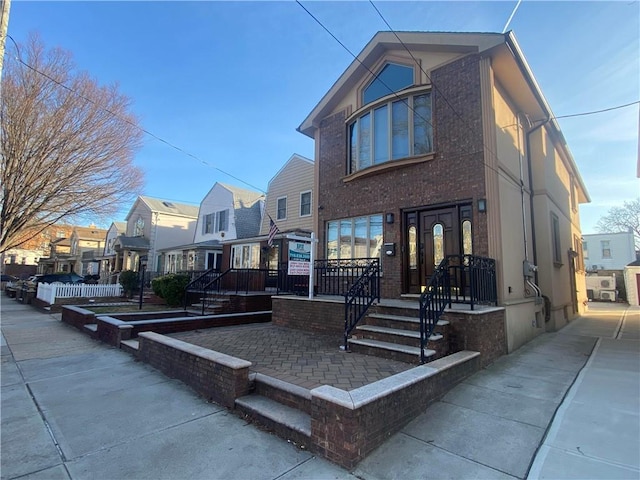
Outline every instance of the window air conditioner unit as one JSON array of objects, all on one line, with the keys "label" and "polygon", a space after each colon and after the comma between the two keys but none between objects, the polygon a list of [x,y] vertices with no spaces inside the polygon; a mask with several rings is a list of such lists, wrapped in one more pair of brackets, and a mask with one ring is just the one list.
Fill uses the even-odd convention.
[{"label": "window air conditioner unit", "polygon": [[609,289],[611,287],[610,282],[609,280],[601,280],[600,285],[602,288]]},{"label": "window air conditioner unit", "polygon": [[616,292],[613,290],[604,290],[600,292],[600,299],[615,302],[616,300]]}]

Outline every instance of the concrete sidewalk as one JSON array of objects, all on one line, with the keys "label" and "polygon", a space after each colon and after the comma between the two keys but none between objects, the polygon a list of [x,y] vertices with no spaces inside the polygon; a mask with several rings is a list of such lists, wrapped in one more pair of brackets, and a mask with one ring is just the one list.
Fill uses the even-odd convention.
[{"label": "concrete sidewalk", "polygon": [[447,479],[476,478],[568,478],[583,479],[640,478],[640,424],[638,419],[640,390],[640,309],[615,304],[593,303],[588,314],[558,332],[545,334],[461,383],[362,462],[354,473],[363,478],[424,478]]},{"label": "concrete sidewalk", "polygon": [[[202,479],[231,478],[298,479],[355,478],[345,471],[245,422],[218,405],[205,402],[179,381],[171,380],[123,352],[98,343],[51,316],[3,297],[1,301],[2,339],[2,426],[1,479],[111,479],[132,478]],[[638,421],[640,384],[640,311],[613,304],[592,304],[590,313],[558,333],[545,334],[461,383],[364,460],[353,473],[363,479],[402,478],[582,478],[639,478],[640,427]]]},{"label": "concrete sidewalk", "polygon": [[128,354],[95,341],[59,321],[59,315],[51,316],[2,297],[1,314],[3,341],[2,348],[1,479],[172,479],[260,479],[353,478],[344,470],[247,423],[218,405],[205,402],[182,383],[168,378],[147,365],[137,362]]}]

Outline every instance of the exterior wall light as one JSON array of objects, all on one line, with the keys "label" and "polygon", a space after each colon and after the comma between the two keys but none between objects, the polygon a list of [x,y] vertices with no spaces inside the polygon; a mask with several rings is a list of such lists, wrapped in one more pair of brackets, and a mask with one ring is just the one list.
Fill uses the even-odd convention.
[{"label": "exterior wall light", "polygon": [[394,222],[394,213],[387,213],[385,217],[385,220],[387,224],[393,224]]},{"label": "exterior wall light", "polygon": [[485,214],[487,206],[486,203],[486,199],[482,198],[480,199],[478,199],[477,203],[478,211]]}]

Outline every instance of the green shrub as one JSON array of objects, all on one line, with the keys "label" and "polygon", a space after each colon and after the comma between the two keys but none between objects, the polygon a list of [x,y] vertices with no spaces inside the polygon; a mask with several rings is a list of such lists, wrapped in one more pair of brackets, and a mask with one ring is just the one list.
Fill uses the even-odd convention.
[{"label": "green shrub", "polygon": [[125,294],[128,298],[132,298],[134,293],[139,287],[139,277],[137,272],[130,270],[126,270],[121,272],[119,278],[119,282],[123,288]]},{"label": "green shrub", "polygon": [[180,274],[170,274],[160,277],[158,277],[152,281],[152,286],[154,293],[165,300],[168,306],[174,307],[179,306],[182,302],[185,290],[185,288],[191,279],[188,275]]}]

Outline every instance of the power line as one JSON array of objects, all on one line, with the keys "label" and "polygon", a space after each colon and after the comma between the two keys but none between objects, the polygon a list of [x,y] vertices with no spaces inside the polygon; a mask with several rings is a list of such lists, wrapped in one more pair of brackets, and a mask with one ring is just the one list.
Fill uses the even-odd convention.
[{"label": "power line", "polygon": [[[383,85],[397,98],[403,101],[413,112],[430,125],[433,130],[434,127],[430,120],[425,119],[408,104],[405,99],[401,98],[396,92],[379,78],[381,72],[377,75],[366,65],[347,47],[316,17],[305,7],[301,4],[299,0],[295,1],[333,38],[361,65],[377,80]],[[370,3],[379,14],[388,27],[404,47],[421,70],[427,77],[431,83],[432,87],[436,90],[451,109],[462,121],[466,123],[466,121],[455,109],[450,103],[446,97],[438,88],[431,78],[422,68],[420,64],[407,47],[402,41],[386,20],[375,6],[371,0]],[[489,165],[481,159],[482,164],[487,168],[493,171],[507,180],[511,181],[511,178],[507,176],[501,171]],[[497,160],[499,161],[499,157],[482,142],[482,147]],[[471,150],[467,149],[469,154],[475,154]],[[466,149],[463,145],[462,149]],[[474,131],[471,128],[469,130]]]},{"label": "power line", "polygon": [[402,97],[381,79],[380,76],[382,69],[377,75],[366,65],[345,45],[316,17],[298,0],[295,0],[297,4],[306,11],[308,15],[312,18],[333,38],[363,67],[373,76],[373,81],[378,81],[395,97],[405,105],[415,115],[426,122],[431,127],[432,131],[434,127],[431,121],[425,118],[410,105],[406,97]]},{"label": "power line", "polygon": [[607,108],[599,110],[584,112],[573,114],[564,115],[560,116],[550,117],[550,119],[558,119],[576,117],[583,116],[592,115],[615,110],[628,107],[634,105],[640,104],[640,100],[636,101],[625,104]]},{"label": "power line", "polygon": [[10,35],[7,35],[15,45],[18,55],[13,57],[16,61],[38,74],[46,78],[50,81],[54,83],[87,102],[92,104],[121,121],[130,125],[138,129],[147,135],[159,141],[181,153],[217,171],[262,193],[266,193],[264,190],[249,183],[230,173],[223,170],[174,144],[155,134],[134,122],[113,112],[102,105],[74,90],[63,83],[23,61],[20,57],[20,53],[18,45]]}]

